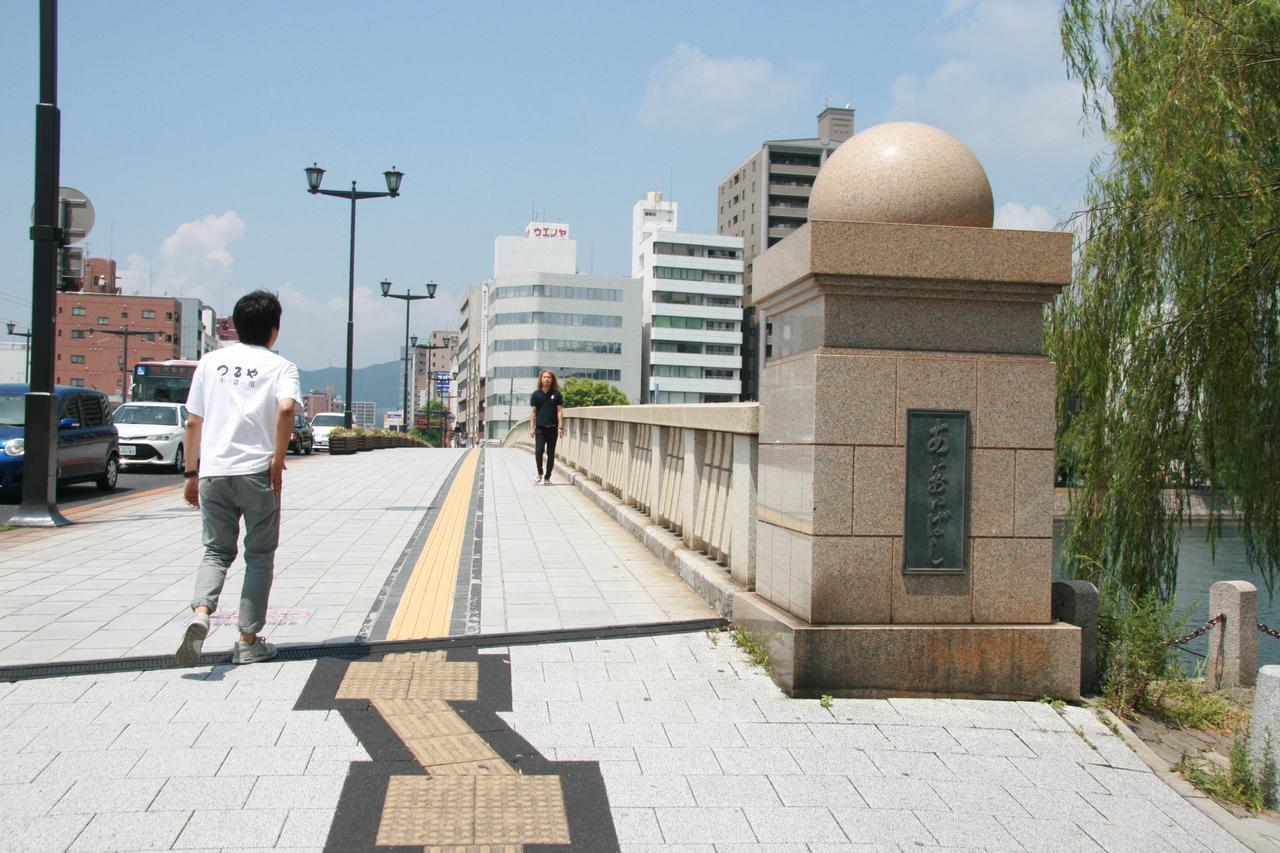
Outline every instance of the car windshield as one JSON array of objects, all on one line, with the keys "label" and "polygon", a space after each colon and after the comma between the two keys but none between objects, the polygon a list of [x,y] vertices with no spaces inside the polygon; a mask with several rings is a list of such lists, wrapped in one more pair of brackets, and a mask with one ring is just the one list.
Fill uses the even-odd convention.
[{"label": "car windshield", "polygon": [[25,395],[18,393],[5,393],[0,395],[0,425],[7,426],[23,426],[25,422]]},{"label": "car windshield", "polygon": [[117,409],[113,415],[114,422],[118,424],[129,424],[174,426],[178,424],[176,409],[170,407],[150,406],[138,406],[124,405]]},{"label": "car windshield", "polygon": [[340,427],[343,423],[343,414],[318,414],[313,419],[311,423],[313,427]]}]

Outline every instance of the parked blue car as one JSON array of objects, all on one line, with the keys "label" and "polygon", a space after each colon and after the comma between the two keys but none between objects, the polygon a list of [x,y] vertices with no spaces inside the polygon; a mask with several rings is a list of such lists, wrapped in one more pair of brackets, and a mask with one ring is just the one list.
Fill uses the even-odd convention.
[{"label": "parked blue car", "polygon": [[[105,492],[116,488],[119,468],[118,433],[112,422],[110,404],[105,393],[89,388],[58,386],[54,389],[59,423],[57,438],[58,484],[93,481]],[[0,492],[21,491],[25,439],[25,395],[29,387],[24,384],[2,384],[0,388]]]}]

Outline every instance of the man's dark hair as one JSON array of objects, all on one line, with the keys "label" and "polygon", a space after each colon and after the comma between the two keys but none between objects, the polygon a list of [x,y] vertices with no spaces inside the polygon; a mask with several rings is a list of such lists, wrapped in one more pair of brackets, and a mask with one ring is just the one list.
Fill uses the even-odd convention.
[{"label": "man's dark hair", "polygon": [[240,341],[248,345],[266,346],[271,338],[272,331],[279,328],[282,309],[280,302],[275,294],[262,290],[256,290],[238,299],[233,311],[233,322]]}]

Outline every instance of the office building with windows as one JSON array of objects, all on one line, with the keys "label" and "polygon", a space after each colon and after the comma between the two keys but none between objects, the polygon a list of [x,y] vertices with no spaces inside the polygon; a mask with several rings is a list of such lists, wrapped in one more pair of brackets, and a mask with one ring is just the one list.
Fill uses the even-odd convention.
[{"label": "office building with windows", "polygon": [[766,352],[762,353],[751,289],[751,269],[753,258],[781,240],[808,221],[808,202],[814,181],[821,166],[842,142],[853,135],[854,111],[850,108],[827,107],[818,116],[817,137],[809,138],[767,140],[720,181],[717,192],[717,233],[737,236],[743,240],[743,400],[757,400],[759,370],[767,353],[767,323],[764,339]]},{"label": "office building with windows", "polygon": [[739,401],[741,392],[742,238],[734,236],[679,231],[677,203],[662,200],[661,193],[651,192],[633,207],[632,274],[642,282],[643,294],[645,401],[655,403],[703,403]]},{"label": "office building with windows", "polygon": [[468,286],[459,304],[459,326],[452,411],[455,416],[455,428],[459,431],[461,440],[469,444],[484,437],[485,403],[484,395],[487,360],[487,308],[489,281]]},{"label": "office building with windows", "polygon": [[641,396],[641,291],[634,278],[578,275],[576,265],[576,246],[564,224],[535,222],[529,224],[524,237],[498,237],[495,243],[495,273],[488,291],[488,314],[485,421],[487,438],[504,438],[511,425],[529,415],[529,399],[542,369],[554,370],[562,383],[570,378],[583,377],[608,382],[623,391],[632,402]]}]

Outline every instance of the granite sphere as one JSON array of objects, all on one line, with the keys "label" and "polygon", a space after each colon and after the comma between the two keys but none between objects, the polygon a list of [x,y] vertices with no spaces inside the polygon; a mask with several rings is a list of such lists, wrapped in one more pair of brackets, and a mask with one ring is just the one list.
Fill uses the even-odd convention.
[{"label": "granite sphere", "polygon": [[989,182],[982,165],[965,145],[946,132],[926,124],[911,122],[892,122],[871,127],[849,138],[828,158],[815,180],[809,203],[809,219],[991,228],[995,209]]}]

